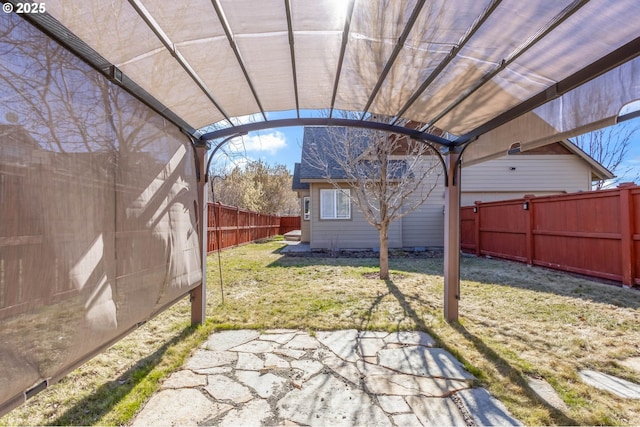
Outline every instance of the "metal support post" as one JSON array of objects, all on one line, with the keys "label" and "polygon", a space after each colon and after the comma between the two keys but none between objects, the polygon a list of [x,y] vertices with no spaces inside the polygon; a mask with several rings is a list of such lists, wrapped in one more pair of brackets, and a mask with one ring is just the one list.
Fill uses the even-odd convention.
[{"label": "metal support post", "polygon": [[202,277],[201,284],[192,290],[191,297],[191,320],[192,324],[203,324],[206,319],[206,273],[207,251],[207,230],[208,222],[206,182],[205,178],[206,174],[206,157],[207,149],[206,145],[197,145],[195,149],[197,158],[198,172],[199,179],[197,185],[197,191],[198,197],[197,201],[198,217],[198,235],[200,242],[200,253],[202,264]]},{"label": "metal support post", "polygon": [[454,322],[458,321],[458,306],[460,295],[460,202],[460,174],[459,159],[462,151],[456,148],[451,149],[446,155],[447,182],[445,189],[445,223],[444,227],[445,231],[444,248],[444,316],[446,321],[450,322]]}]

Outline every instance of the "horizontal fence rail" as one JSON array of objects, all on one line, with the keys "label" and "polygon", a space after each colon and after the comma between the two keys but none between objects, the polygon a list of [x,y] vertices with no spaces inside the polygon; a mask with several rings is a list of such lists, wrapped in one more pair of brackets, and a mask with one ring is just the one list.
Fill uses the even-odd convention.
[{"label": "horizontal fence rail", "polygon": [[300,228],[300,216],[282,217],[254,212],[233,206],[229,206],[218,203],[208,203],[208,229],[207,249],[209,253],[225,248],[232,247],[285,233]]},{"label": "horizontal fence rail", "polygon": [[640,249],[640,187],[630,183],[625,183],[614,189],[554,196],[537,197],[527,196],[521,199],[485,203],[477,202],[472,206],[461,207],[461,246],[463,251],[482,256],[491,256],[617,281],[626,286],[640,285],[640,261],[636,255]]}]

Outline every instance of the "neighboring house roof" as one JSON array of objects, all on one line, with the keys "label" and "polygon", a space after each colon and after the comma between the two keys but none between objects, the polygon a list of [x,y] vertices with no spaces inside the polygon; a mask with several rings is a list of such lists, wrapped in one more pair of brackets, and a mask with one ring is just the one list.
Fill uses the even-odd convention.
[{"label": "neighboring house roof", "polygon": [[553,154],[572,154],[577,156],[587,163],[591,168],[592,181],[606,180],[615,178],[614,174],[571,141],[566,139],[555,142],[529,148],[524,151],[519,151],[520,147],[515,147],[516,152],[515,155]]},{"label": "neighboring house roof", "polygon": [[[329,171],[329,178],[338,180],[347,178],[343,169],[329,156],[325,156],[328,164],[328,170],[322,170],[316,167],[311,158],[311,152],[315,149],[319,150],[322,156],[322,150],[326,147],[330,137],[328,131],[328,127],[305,127],[302,148],[301,163],[297,164],[294,173],[294,190],[299,189],[308,189],[308,182],[319,180],[326,180]],[[592,180],[599,180],[614,179],[614,174],[569,140],[565,139],[552,144],[549,144],[545,147],[550,147],[558,144],[566,149],[565,154],[573,154],[579,157],[587,163],[591,167]],[[537,149],[528,150],[519,154],[535,154],[541,147]],[[333,128],[330,132],[346,132],[346,128]],[[307,187],[296,188],[296,186],[306,186]],[[374,167],[371,172],[375,174]],[[363,152],[367,148],[363,146]]]},{"label": "neighboring house roof", "polygon": [[592,157],[568,139],[566,139],[559,142],[574,154],[580,157],[585,161],[591,166],[592,176],[592,180],[602,180],[611,179],[615,178],[615,175]]},{"label": "neighboring house roof", "polygon": [[307,190],[310,188],[309,183],[304,183],[300,182],[300,172],[301,164],[299,163],[295,163],[294,165],[294,169],[292,186],[292,190],[296,191],[303,190]]},{"label": "neighboring house roof", "polygon": [[[334,180],[348,180],[347,173],[332,156],[328,152],[331,142],[331,138],[336,136],[331,136],[327,127],[305,127],[304,132],[301,158],[299,179],[301,184],[310,181],[331,179]],[[380,176],[380,165],[373,161],[362,159],[358,165],[360,169],[356,175],[366,177],[376,177]],[[407,172],[407,163],[403,160],[391,160],[394,166],[390,168],[390,173],[392,173],[396,179],[403,177]],[[354,150],[360,154],[365,154],[370,145],[364,138],[359,138],[351,143],[362,145]],[[317,156],[325,160],[327,168],[319,168],[317,162],[313,158]],[[346,133],[348,129],[339,127],[331,128],[331,133]]]},{"label": "neighboring house roof", "polygon": [[[300,179],[305,180],[324,179],[328,175],[333,179],[346,179],[346,175],[344,171],[334,159],[326,155],[326,149],[330,139],[328,127],[305,127],[304,132],[301,158]],[[327,164],[327,170],[319,169],[313,159],[313,153],[316,149],[321,157],[326,158]],[[333,128],[330,132],[346,132],[346,128]]]}]

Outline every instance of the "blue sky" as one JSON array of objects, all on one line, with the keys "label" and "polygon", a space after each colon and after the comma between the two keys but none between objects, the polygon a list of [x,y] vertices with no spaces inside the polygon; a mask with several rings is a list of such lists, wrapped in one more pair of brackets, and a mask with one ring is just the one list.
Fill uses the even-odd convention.
[{"label": "blue sky", "polygon": [[[261,160],[271,165],[284,164],[292,174],[295,163],[300,161],[301,147],[303,136],[303,127],[287,127],[253,132],[243,137],[236,138],[229,143],[223,155],[217,157],[213,162],[215,169],[230,169],[235,165],[240,165],[248,160]],[[630,152],[625,163],[635,170],[632,174],[640,172],[640,129],[633,137]],[[295,117],[294,113],[290,112],[282,113],[268,113],[268,119],[278,119]],[[627,122],[630,126],[640,128],[640,116]],[[318,115],[318,112],[307,112],[309,116]],[[261,121],[261,116],[254,120]]]}]

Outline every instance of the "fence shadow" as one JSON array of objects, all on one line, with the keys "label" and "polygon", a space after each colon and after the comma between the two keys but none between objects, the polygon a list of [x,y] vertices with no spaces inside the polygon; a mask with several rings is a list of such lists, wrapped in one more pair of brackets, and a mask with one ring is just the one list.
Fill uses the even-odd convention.
[{"label": "fence shadow", "polygon": [[596,278],[538,266],[532,266],[518,262],[500,259],[469,256],[461,258],[461,281],[467,281],[523,289],[573,298],[577,298],[603,304],[610,304],[617,307],[635,309],[640,308],[640,292],[636,289],[623,288],[621,284]]},{"label": "fence shadow", "polygon": [[165,343],[153,353],[137,362],[117,378],[102,385],[93,393],[79,401],[73,406],[47,425],[53,426],[66,425],[87,425],[88,421],[94,424],[108,413],[144,379],[148,376],[151,372],[162,360],[168,349],[191,335],[196,331],[197,327],[190,326],[183,329],[181,333]]}]

